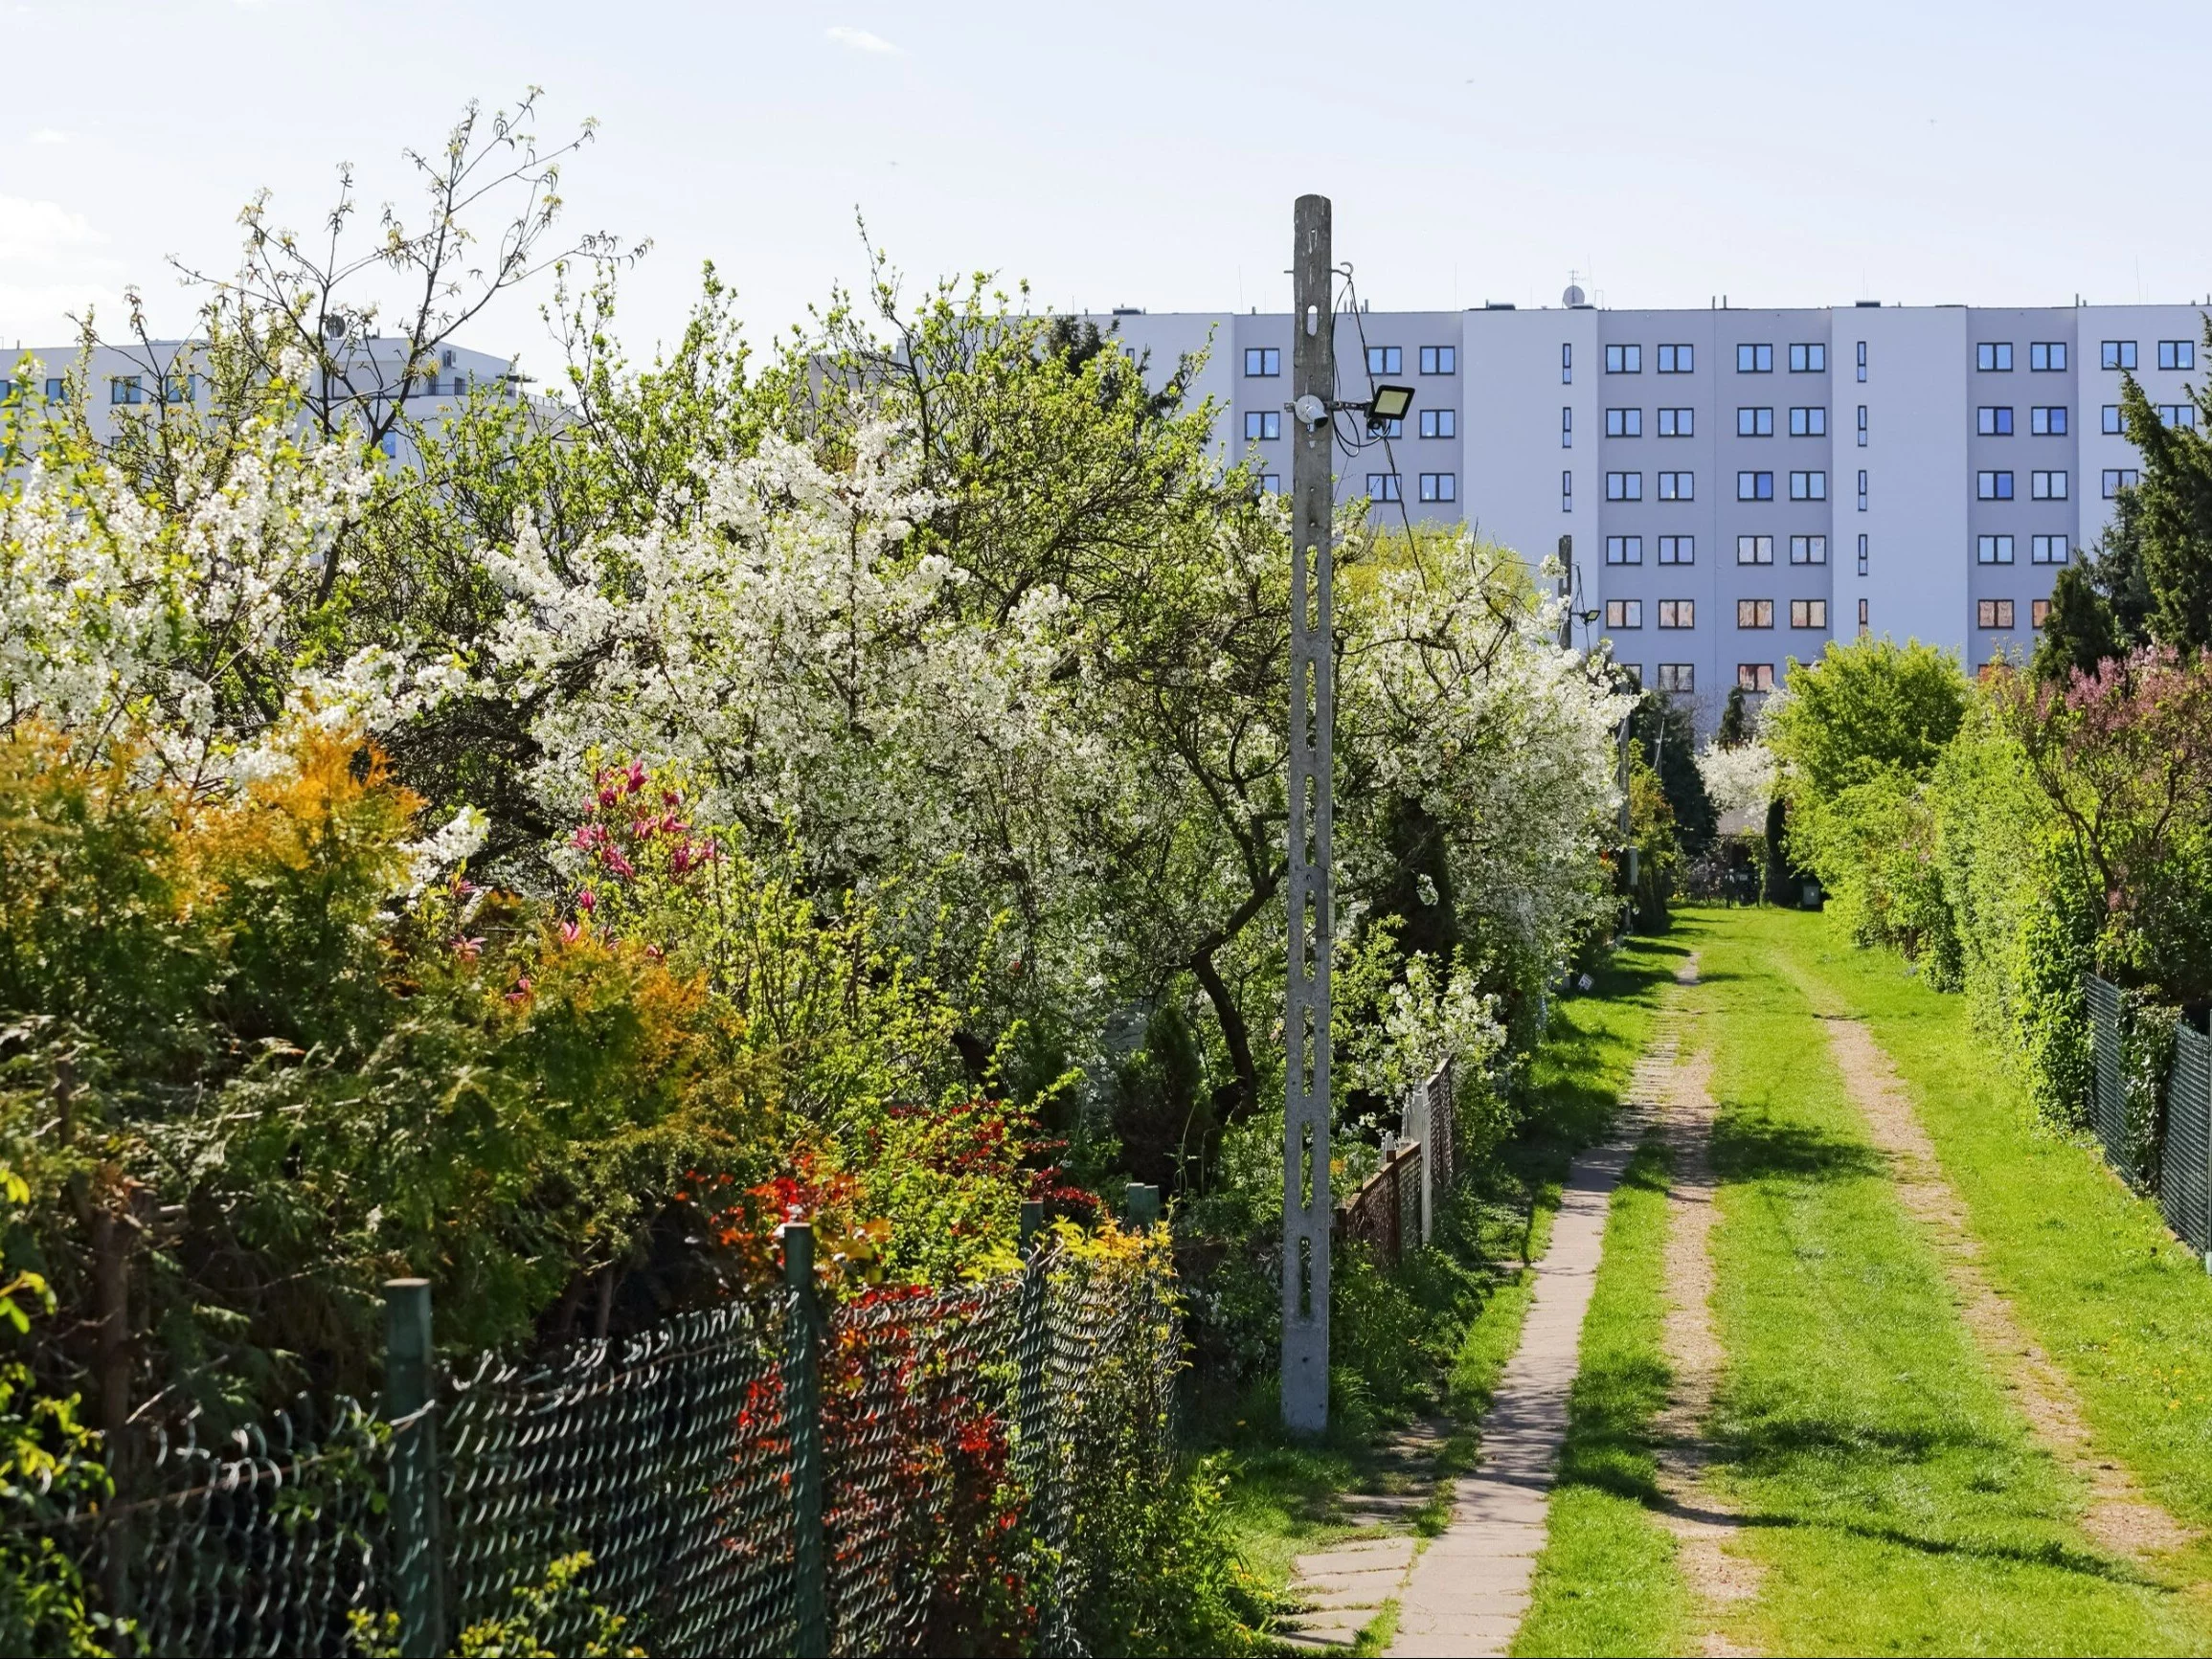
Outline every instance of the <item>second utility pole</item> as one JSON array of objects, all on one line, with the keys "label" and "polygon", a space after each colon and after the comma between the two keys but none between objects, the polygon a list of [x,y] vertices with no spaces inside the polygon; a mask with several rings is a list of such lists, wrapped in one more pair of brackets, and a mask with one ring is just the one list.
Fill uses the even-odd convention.
[{"label": "second utility pole", "polygon": [[1319,1433],[1326,1428],[1328,1410],[1331,1208],[1329,1175],[1331,1019],[1330,1002],[1333,675],[1331,606],[1335,370],[1333,345],[1331,204],[1324,196],[1299,196],[1295,209],[1292,381],[1294,427],[1290,652],[1285,1143],[1283,1227],[1281,1400],[1284,1426],[1298,1433]]}]

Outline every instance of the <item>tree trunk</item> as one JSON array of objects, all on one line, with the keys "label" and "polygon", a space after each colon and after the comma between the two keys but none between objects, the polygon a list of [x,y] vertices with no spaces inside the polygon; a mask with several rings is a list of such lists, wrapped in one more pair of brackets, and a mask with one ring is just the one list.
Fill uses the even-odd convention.
[{"label": "tree trunk", "polygon": [[1208,949],[1195,953],[1189,967],[1211,1001],[1230,1060],[1235,1078],[1227,1090],[1216,1090],[1217,1119],[1226,1126],[1254,1114],[1259,1105],[1259,1086],[1246,1021],[1227,985],[1220,976]]}]

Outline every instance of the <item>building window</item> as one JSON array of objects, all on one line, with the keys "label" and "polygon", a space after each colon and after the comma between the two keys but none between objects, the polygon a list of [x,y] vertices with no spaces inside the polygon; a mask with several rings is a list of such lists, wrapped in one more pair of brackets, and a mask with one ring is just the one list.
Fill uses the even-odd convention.
[{"label": "building window", "polygon": [[1739,629],[1771,629],[1773,625],[1773,600],[1761,598],[1747,598],[1736,601],[1736,624]]},{"label": "building window", "polygon": [[2100,355],[2101,368],[2110,370],[2133,370],[2137,366],[2137,343],[2132,340],[2108,340],[2101,343]]},{"label": "building window", "polygon": [[1694,436],[1694,410],[1690,408],[1661,408],[1657,411],[1658,436],[1661,437],[1686,437]]},{"label": "building window", "polygon": [[1640,501],[1642,497],[1642,476],[1640,472],[1608,472],[1605,476],[1606,500],[1616,502]]},{"label": "building window", "polygon": [[1862,341],[1856,344],[1856,374],[1858,382],[1864,383],[1867,379],[1868,356],[1867,342]]},{"label": "building window", "polygon": [[1859,469],[1857,476],[1857,510],[1863,512],[1868,511],[1868,473],[1866,469]]},{"label": "building window", "polygon": [[1658,537],[1658,562],[1662,565],[1689,565],[1694,563],[1694,536],[1677,535]]},{"label": "building window", "polygon": [[1859,405],[1857,409],[1857,447],[1867,447],[1868,434],[1868,406]]},{"label": "building window", "polygon": [[2161,370],[2189,370],[2194,369],[2194,342],[2187,340],[2158,341],[2156,348],[2157,367]]},{"label": "building window", "polygon": [[1983,629],[2010,630],[2015,626],[2015,601],[2009,598],[1980,599],[1976,604],[1977,626]]},{"label": "building window", "polygon": [[1610,437],[1636,437],[1641,436],[1641,410],[1637,408],[1609,408],[1606,412],[1606,435]]},{"label": "building window", "polygon": [[1456,411],[1450,408],[1421,410],[1419,417],[1419,431],[1421,438],[1451,438],[1456,437]]},{"label": "building window", "polygon": [[1280,494],[1282,489],[1280,474],[1272,472],[1260,474],[1259,483],[1263,492]]},{"label": "building window", "polygon": [[1430,346],[1419,347],[1419,372],[1424,375],[1456,375],[1456,346]]},{"label": "building window", "polygon": [[1752,407],[1738,407],[1738,437],[1772,437],[1774,430],[1773,410],[1770,408]]},{"label": "building window", "polygon": [[1657,347],[1657,372],[1661,373],[1691,373],[1694,370],[1694,347],[1687,344],[1661,345]]},{"label": "building window", "polygon": [[1869,537],[1862,532],[1857,539],[1857,574],[1863,579],[1868,573]]},{"label": "building window", "polygon": [[2052,602],[2047,599],[2031,600],[2031,626],[2039,630],[2043,629],[2047,621]]},{"label": "building window", "polygon": [[195,376],[189,372],[165,375],[163,386],[163,400],[169,404],[190,404],[195,400]]},{"label": "building window", "polygon": [[2102,495],[2105,500],[2115,499],[2122,488],[2134,488],[2139,482],[2139,471],[2133,468],[2105,469],[2102,474]]},{"label": "building window", "polygon": [[1628,681],[1631,689],[1638,692],[1642,690],[1642,672],[1639,664],[1623,662],[1614,664]]},{"label": "building window", "polygon": [[2030,347],[2030,371],[2064,371],[2067,366],[2067,345],[2063,342],[2032,343]]},{"label": "building window", "polygon": [[1982,406],[1977,411],[1977,436],[2012,436],[2014,431],[2014,410],[2008,406]]},{"label": "building window", "polygon": [[1737,668],[1737,683],[1739,687],[1747,691],[1757,692],[1768,692],[1773,689],[1773,671],[1772,663],[1738,663]]},{"label": "building window", "polygon": [[1424,503],[1456,503],[1456,473],[1450,472],[1419,473],[1419,500]]},{"label": "building window", "polygon": [[1402,477],[1394,472],[1383,473],[1371,473],[1366,476],[1366,492],[1371,501],[1377,503],[1394,503],[1402,501]]},{"label": "building window", "polygon": [[1797,534],[1790,536],[1790,562],[1794,565],[1825,565],[1827,561],[1827,536],[1819,534]]},{"label": "building window", "polygon": [[2008,534],[1985,534],[1976,537],[1976,562],[1985,565],[2012,565],[2015,561],[2015,538]]},{"label": "building window", "polygon": [[2101,432],[2106,435],[2121,435],[2124,431],[2122,412],[2118,405],[2103,405],[2101,409]]},{"label": "building window", "polygon": [[1640,345],[1617,345],[1604,347],[1606,373],[1641,373]]},{"label": "building window", "polygon": [[2051,471],[2031,472],[2031,499],[2042,501],[2066,501],[2069,495],[2068,473],[2063,470]]},{"label": "building window", "polygon": [[1789,370],[1793,372],[1826,372],[1826,348],[1824,343],[1791,344],[1788,354]]},{"label": "building window", "polygon": [[1562,470],[1562,511],[1570,513],[1573,509],[1572,485],[1572,475],[1570,470]]},{"label": "building window", "polygon": [[1858,627],[1860,635],[1863,638],[1869,631],[1869,613],[1870,607],[1868,599],[1862,597],[1858,602]]},{"label": "building window", "polygon": [[1608,565],[1640,565],[1643,561],[1643,544],[1641,535],[1613,535],[1606,538],[1606,561]]},{"label": "building window", "polygon": [[2195,404],[2156,405],[2156,412],[2162,424],[2169,428],[2194,428],[2197,423],[2197,410]]},{"label": "building window", "polygon": [[1251,411],[1245,415],[1245,437],[1248,441],[1275,440],[1280,437],[1280,411]]},{"label": "building window", "polygon": [[2068,561],[2068,539],[2064,534],[2038,534],[2031,538],[2031,558],[2033,563],[2041,565],[2063,565]]},{"label": "building window", "polygon": [[1790,603],[1791,626],[1795,629],[1824,629],[1828,626],[1826,599],[1822,598],[1793,599]]},{"label": "building window", "polygon": [[45,399],[51,403],[64,403],[68,401],[68,391],[66,379],[57,377],[50,377],[45,380]]},{"label": "building window", "polygon": [[2031,436],[2065,436],[2068,433],[2067,406],[2037,406],[2031,408]]},{"label": "building window", "polygon": [[1737,372],[1772,372],[1773,365],[1773,349],[1772,345],[1738,345],[1737,349]]},{"label": "building window", "polygon": [[1772,501],[1773,497],[1773,473],[1744,471],[1737,474],[1737,500],[1742,501]]},{"label": "building window", "polygon": [[1245,374],[1250,377],[1275,377],[1280,374],[1280,349],[1273,347],[1248,347],[1244,352]]},{"label": "building window", "polygon": [[1367,347],[1366,353],[1368,375],[1396,375],[1402,373],[1403,353],[1401,347],[1393,346]]},{"label": "building window", "polygon": [[1824,437],[1827,433],[1827,411],[1824,406],[1792,407],[1789,412],[1789,430],[1792,437]]},{"label": "building window", "polygon": [[1736,538],[1737,563],[1741,565],[1772,565],[1773,561],[1773,539],[1772,535],[1741,534]]},{"label": "building window", "polygon": [[1792,471],[1790,477],[1790,499],[1794,501],[1825,501],[1827,497],[1827,475],[1824,470]]},{"label": "building window", "polygon": [[1563,406],[1561,429],[1562,448],[1572,448],[1572,406]]},{"label": "building window", "polygon": [[1659,501],[1690,501],[1694,499],[1694,474],[1688,471],[1659,472],[1657,476]]},{"label": "building window", "polygon": [[111,405],[139,405],[142,400],[142,388],[140,376],[133,375],[110,377]]},{"label": "building window", "polygon": [[1661,691],[1688,693],[1694,691],[1694,665],[1687,663],[1659,663],[1657,668],[1657,689]]},{"label": "building window", "polygon": [[2013,347],[2010,342],[1984,342],[1976,345],[1976,367],[1979,371],[2011,371],[2013,368]]},{"label": "building window", "polygon": [[1638,599],[1607,600],[1605,608],[1606,627],[1621,629],[1636,629],[1642,626],[1642,601]]},{"label": "building window", "polygon": [[2007,501],[2015,498],[2014,475],[2010,470],[1985,471],[1977,472],[1976,479],[1977,499],[1985,501]]},{"label": "building window", "polygon": [[1658,626],[1662,629],[1683,630],[1695,628],[1695,601],[1691,599],[1660,599],[1658,603]]},{"label": "building window", "polygon": [[1572,376],[1572,364],[1571,344],[1563,342],[1561,353],[1562,384],[1571,384]]},{"label": "building window", "polygon": [[1390,417],[1378,422],[1370,422],[1369,429],[1370,434],[1379,431],[1382,436],[1391,438],[1397,438],[1405,437],[1403,417]]}]

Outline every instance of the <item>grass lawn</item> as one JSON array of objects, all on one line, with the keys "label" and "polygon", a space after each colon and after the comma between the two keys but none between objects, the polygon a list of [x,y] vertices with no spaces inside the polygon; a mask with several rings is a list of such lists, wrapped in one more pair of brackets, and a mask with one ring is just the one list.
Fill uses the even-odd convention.
[{"label": "grass lawn", "polygon": [[[1478,1178],[1465,1231],[1474,1237],[1448,1260],[1411,1264],[1396,1282],[1430,1327],[1440,1360],[1434,1387],[1444,1417],[1463,1427],[1446,1460],[1462,1466],[1474,1449],[1472,1430],[1517,1344],[1533,1285],[1524,1263],[1542,1255],[1571,1156],[1604,1135],[1648,1033],[1653,1009],[1685,947],[1678,940],[1636,943],[1616,955],[1592,989],[1554,1005],[1548,1031],[1531,1065],[1525,1121]],[[1344,1535],[1337,1500],[1370,1481],[1371,1452],[1392,1426],[1387,1414],[1339,1421],[1321,1443],[1301,1445],[1280,1434],[1272,1395],[1256,1394],[1235,1420],[1209,1419],[1209,1440],[1230,1455],[1230,1514],[1240,1547],[1253,1569],[1277,1585],[1287,1584],[1293,1559]],[[1421,1518],[1423,1532],[1438,1530],[1446,1517],[1441,1502]],[[1340,1352],[1339,1365],[1356,1370],[1362,1356]]]},{"label": "grass lawn", "polygon": [[1721,1625],[1732,1638],[1772,1652],[2170,1652],[2205,1650],[2208,1629],[2193,1598],[2096,1557],[2075,1527],[2084,1493],[2036,1445],[1971,1340],[1931,1250],[1905,1213],[1827,1055],[1820,1028],[1778,956],[1818,942],[1818,919],[1766,911],[1711,914],[1696,1006],[1706,1012],[1719,1110],[1713,1152],[1721,1185],[1714,1246],[1719,1334],[1728,1360],[1721,1390],[1714,1481],[1745,1513],[1742,1548],[1765,1567],[1760,1595]]},{"label": "grass lawn", "polygon": [[2212,1530],[2212,1278],[2190,1250],[2172,1239],[2152,1201],[2133,1194],[2110,1171],[2091,1143],[2056,1136],[2033,1122],[2000,1042],[1975,1029],[1965,998],[1930,991],[1889,952],[1854,949],[1818,917],[1784,917],[1772,943],[1864,1019],[1902,1074],[1946,1175],[1966,1203],[1987,1278],[2012,1304],[2018,1317],[2076,1383],[2098,1449],[2127,1466],[2178,1518]]}]

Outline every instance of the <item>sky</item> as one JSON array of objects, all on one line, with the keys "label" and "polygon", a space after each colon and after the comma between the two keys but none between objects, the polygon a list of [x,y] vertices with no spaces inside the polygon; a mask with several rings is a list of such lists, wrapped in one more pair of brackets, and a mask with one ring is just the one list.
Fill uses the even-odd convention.
[{"label": "sky", "polygon": [[[1610,306],[1833,304],[1858,301],[2017,304],[2195,300],[2212,291],[2212,231],[2195,106],[2212,54],[2212,4],[2140,0],[2109,9],[2045,0],[1860,0],[1848,6],[1616,3],[1227,6],[1132,0],[1111,7],[899,0],[0,0],[11,93],[0,120],[0,343],[61,344],[87,303],[116,321],[119,293],[136,284],[159,333],[189,327],[193,304],[169,261],[223,269],[236,258],[238,206],[265,188],[275,221],[307,230],[328,207],[339,162],[355,163],[367,206],[417,207],[400,151],[436,146],[468,101],[497,109],[542,86],[535,131],[548,147],[598,122],[563,177],[564,227],[653,244],[622,280],[621,334],[638,356],[678,329],[711,258],[756,338],[788,327],[865,269],[857,218],[912,280],[979,270],[1027,282],[1038,308],[1286,309],[1292,200],[1308,190],[1333,197],[1336,249],[1377,309],[1554,303],[1571,275]],[[536,292],[503,299],[461,343],[542,363],[553,354]]]}]

